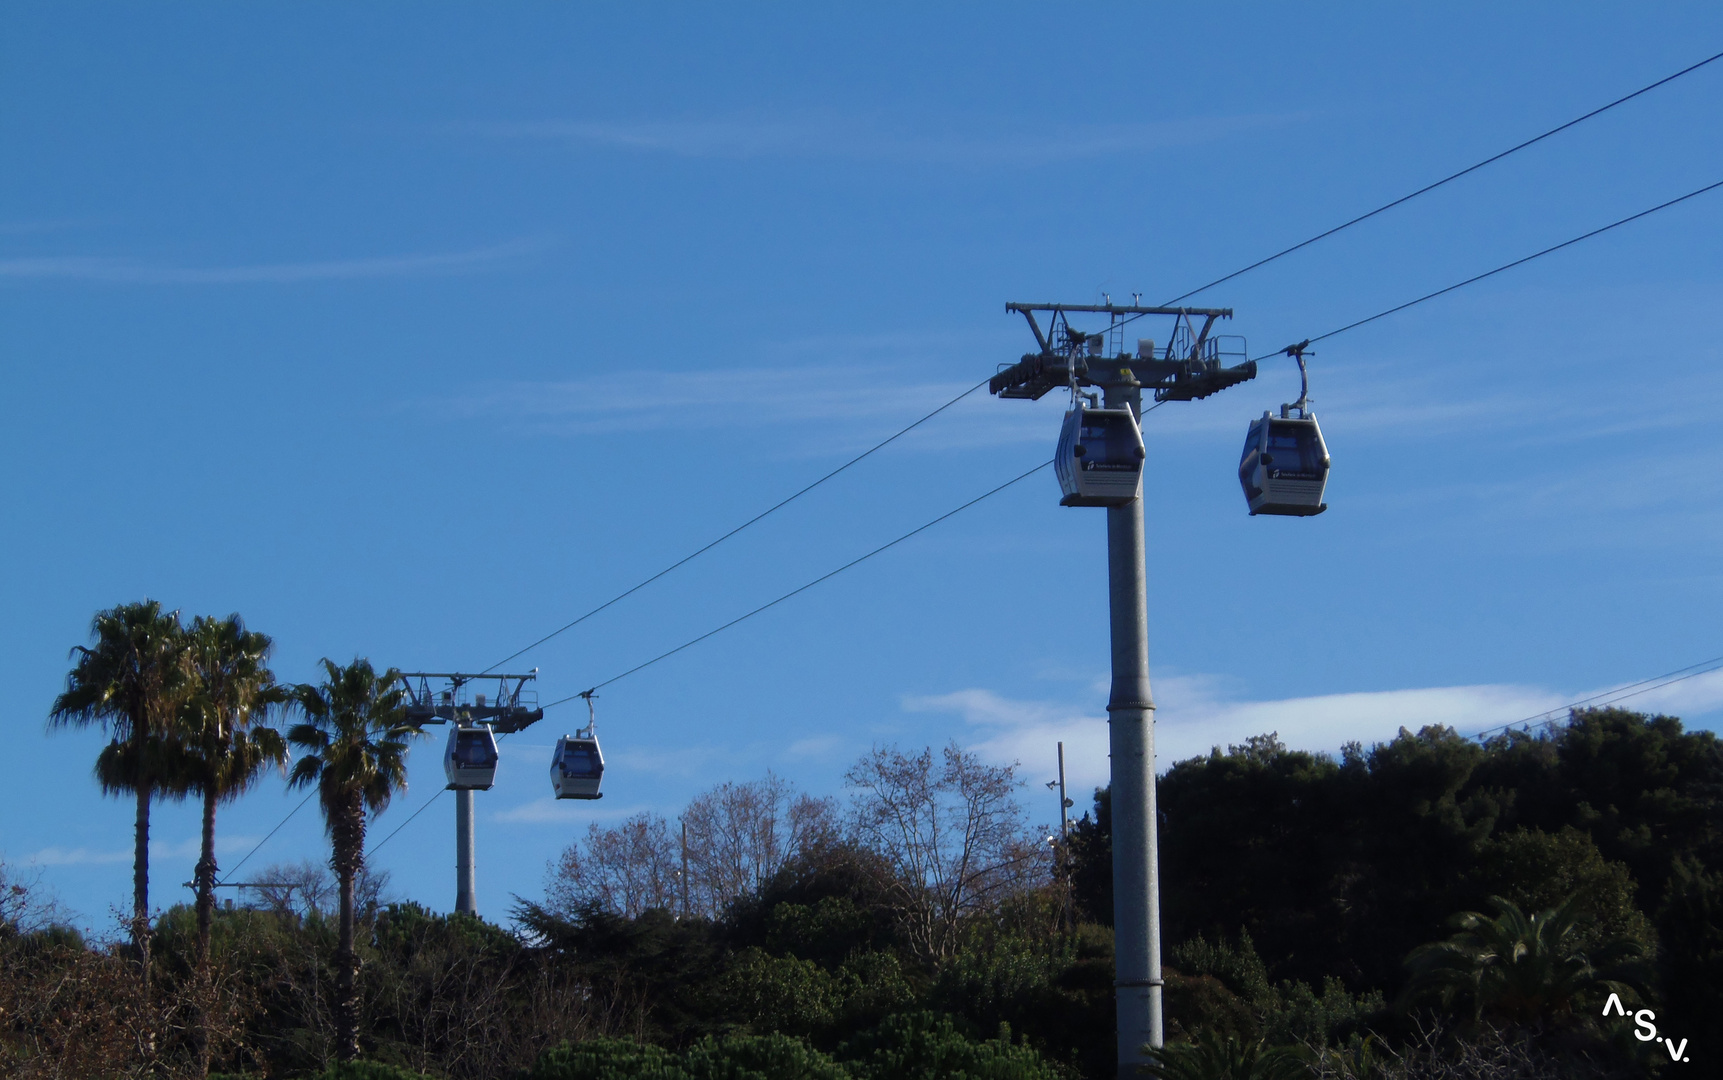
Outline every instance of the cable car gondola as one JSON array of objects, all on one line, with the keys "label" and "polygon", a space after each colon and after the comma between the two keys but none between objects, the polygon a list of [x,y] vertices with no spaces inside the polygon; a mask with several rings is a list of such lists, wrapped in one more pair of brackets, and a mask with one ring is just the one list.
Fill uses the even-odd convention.
[{"label": "cable car gondola", "polygon": [[1139,495],[1145,451],[1136,418],[1130,408],[1097,408],[1085,403],[1082,395],[1076,395],[1072,408],[1066,413],[1056,453],[1055,466],[1063,494],[1061,506],[1124,506]]},{"label": "cable car gondola", "polygon": [[603,757],[595,732],[595,721],[590,692],[581,696],[586,697],[589,708],[589,725],[573,735],[566,735],[558,739],[551,765],[550,773],[556,799],[600,799],[602,795],[599,789],[604,769]]},{"label": "cable car gondola", "polygon": [[445,771],[449,788],[460,790],[488,790],[493,786],[496,768],[499,757],[496,740],[488,725],[457,725],[451,730],[444,754]]},{"label": "cable car gondola", "polygon": [[603,797],[599,789],[604,768],[602,754],[597,740],[587,728],[573,735],[565,735],[558,740],[550,772],[556,799],[597,799]]},{"label": "cable car gondola", "polygon": [[1278,418],[1266,412],[1249,426],[1239,468],[1239,476],[1251,515],[1312,516],[1327,510],[1323,497],[1331,462],[1318,422],[1308,403],[1308,383],[1302,345],[1286,350],[1298,360],[1301,376],[1301,396],[1297,402],[1282,406]]}]

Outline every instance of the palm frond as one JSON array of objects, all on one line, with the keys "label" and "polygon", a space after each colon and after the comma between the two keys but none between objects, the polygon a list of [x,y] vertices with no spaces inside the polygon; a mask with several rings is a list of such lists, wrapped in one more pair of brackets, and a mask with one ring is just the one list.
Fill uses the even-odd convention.
[{"label": "palm frond", "polygon": [[1270,1047],[1263,1041],[1247,1042],[1209,1030],[1190,1043],[1170,1045],[1150,1052],[1157,1060],[1139,1067],[1141,1073],[1163,1080],[1302,1080],[1310,1075],[1310,1053],[1299,1047]]},{"label": "palm frond", "polygon": [[[379,673],[364,659],[341,666],[326,658],[321,662],[325,678],[320,685],[300,685],[292,693],[292,702],[306,719],[288,730],[286,740],[307,753],[293,769],[293,780],[300,785],[318,779],[326,816],[342,811],[355,794],[373,815],[383,810],[406,783],[407,738],[422,732],[405,721],[406,695],[396,668]],[[305,763],[315,758],[315,767]]]},{"label": "palm frond", "polygon": [[1496,916],[1461,911],[1448,921],[1459,931],[1446,940],[1418,946],[1405,960],[1412,974],[1402,999],[1402,1008],[1420,1000],[1435,1003],[1445,1011],[1468,1013],[1475,1022],[1487,1014],[1520,1025],[1571,1014],[1581,1002],[1626,987],[1636,993],[1645,986],[1649,970],[1644,964],[1644,949],[1638,942],[1623,938],[1603,941],[1590,957],[1578,948],[1579,931],[1587,913],[1584,893],[1571,896],[1555,907],[1529,914],[1504,897],[1490,897]]}]

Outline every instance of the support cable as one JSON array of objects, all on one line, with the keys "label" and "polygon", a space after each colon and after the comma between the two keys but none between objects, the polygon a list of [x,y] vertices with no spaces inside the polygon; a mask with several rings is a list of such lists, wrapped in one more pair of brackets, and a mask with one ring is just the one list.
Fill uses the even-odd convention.
[{"label": "support cable", "polygon": [[381,841],[371,848],[366,854],[374,855],[408,825],[440,798],[442,794],[450,789],[446,787],[435,792],[431,798],[426,800],[419,808]]},{"label": "support cable", "polygon": [[900,536],[748,612],[655,657],[596,684],[587,690],[549,703],[543,707],[547,709],[575,700],[642,670],[743,622],[835,576],[856,566],[1018,483],[1053,463],[1047,460],[992,489]]},{"label": "support cable", "polygon": [[[587,697],[597,690],[653,665],[751,618],[893,547],[1024,480],[1052,464],[1049,460],[1042,463],[924,524],[779,597],[655,657],[596,684],[588,690],[550,702],[543,708],[548,709]],[[374,854],[410,824],[442,795],[446,788],[438,791],[368,853]]]},{"label": "support cable", "polygon": [[[985,379],[977,383],[925,415],[876,444],[809,484],[738,526],[714,540],[628,589],[581,615],[577,618],[534,642],[484,669],[480,674],[485,674],[515,659],[529,651],[549,641],[559,635],[574,627],[655,581],[734,536],[795,500],[843,472],[891,443],[895,441],[934,417],[945,411],[987,384],[989,380]],[[237,865],[229,873],[237,872],[238,868],[253,855],[295,814],[303,807],[304,801],[286,816],[255,848]],[[391,839],[414,818],[440,796],[441,792],[437,793],[410,817],[393,831],[373,848],[371,850],[375,852]],[[893,545],[915,534],[911,533],[892,542]],[[885,549],[881,548],[862,557],[865,559]],[[562,704],[571,699],[564,699],[551,704]],[[789,598],[788,596],[780,597],[778,601],[773,601],[773,604]],[[744,620],[759,611],[752,612],[747,616],[743,616]],[[660,657],[647,663],[654,663],[665,657]],[[803,587],[804,589],[818,583],[817,581]],[[961,510],[967,508],[971,503],[957,509]],[[935,524],[942,518],[928,524]],[[987,498],[986,494],[980,498]],[[687,644],[680,648],[687,648]],[[305,801],[309,801],[309,794]],[[989,492],[989,496],[995,492]],[[623,674],[631,674],[631,671]],[[726,626],[719,629],[726,629]],[[690,641],[690,645],[695,643]],[[681,651],[678,649],[672,651]],[[844,567],[839,570],[848,568]],[[930,526],[922,526],[926,528]]]},{"label": "support cable", "polygon": [[560,635],[726,541],[853,466],[946,410],[987,384],[989,380],[984,379],[840,466],[698,549],[511,655],[484,669],[481,674],[488,673]]},{"label": "support cable", "polygon": [[[1722,51],[1516,145],[1262,259],[1164,302],[1168,306],[1266,265],[1487,166],[1723,58]],[[988,381],[984,380],[909,425],[713,541],[561,627],[483,670],[485,674],[558,636],[715,547],[856,464],[968,396]],[[1462,282],[1308,340],[1313,342],[1337,335],[1548,254],[1723,185],[1719,182]],[[725,625],[593,687],[597,689],[662,660],[759,613],[904,540],[1044,468],[1045,464],[864,556]],[[235,873],[309,801],[310,794],[228,872]],[[441,790],[372,849],[373,853],[384,845],[441,795]],[[567,703],[579,694],[550,703],[546,708]],[[1165,402],[1158,402],[1143,411],[1151,411]],[[1278,352],[1257,359],[1268,359]]]},{"label": "support cable", "polygon": [[[374,846],[370,848],[367,854],[374,854],[392,839],[435,802],[446,792],[452,789],[445,787],[438,790],[428,799],[410,816]],[[496,737],[498,744],[516,732],[506,732]]]},{"label": "support cable", "polygon": [[[1309,339],[1302,344],[1307,345],[1332,337],[1409,308],[1552,253],[1716,189],[1723,186],[1723,181],[1718,181],[1586,233],[1433,292]],[[724,631],[860,563],[869,559],[993,495],[1017,483],[1052,463],[1045,462],[943,515],[852,561],[721,626],[591,687],[589,692],[610,684],[670,657],[708,638]],[[547,636],[486,669],[487,672],[545,642],[666,574],[739,532],[834,476],[966,397],[985,384],[984,380],[870,449],[723,536],[681,560]],[[284,825],[310,799],[309,795],[237,864],[228,873],[233,874]],[[373,852],[379,849],[437,798],[433,796],[413,815],[374,848]],[[544,707],[551,708],[579,698],[582,694],[575,694],[552,702]],[[1493,732],[1538,720],[1534,717],[1499,729],[1488,729]],[[1284,349],[1255,358],[1259,361],[1283,354]],[[1145,414],[1165,402],[1158,402],[1144,410]],[[1653,686],[1635,693],[1642,693],[1659,687]],[[1707,673],[1699,670],[1694,675]],[[1629,695],[1611,700],[1622,700]],[[1490,732],[1485,732],[1473,737],[1479,737]],[[1723,658],[1719,658],[1719,663],[1723,665]]]},{"label": "support cable", "polygon": [[[1722,51],[1447,176],[1262,259],[1164,302],[1168,306],[1270,263],[1483,168],[1723,58]],[[819,486],[940,413],[985,384],[985,380],[842,465],[711,542],[486,669],[486,674],[574,627],[713,548]],[[1119,325],[1135,320],[1134,314]]]},{"label": "support cable", "polygon": [[1581,699],[1512,723],[1483,730],[1467,737],[1482,740],[1491,735],[1534,724],[1549,726],[1559,722],[1559,714],[1582,708],[1600,708],[1671,685],[1723,669],[1723,655],[1655,677],[1628,684]]},{"label": "support cable", "polygon": [[[1560,250],[1691,199],[1723,186],[1723,181],[1718,181],[1688,193],[1472,277],[1306,340],[1303,345],[1326,339],[1388,316]],[[766,610],[906,540],[920,532],[1018,482],[1052,462],[1046,462],[975,499],[860,557],[764,605],[656,657],[593,686],[587,692],[601,688],[669,657]],[[545,708],[563,704],[581,696],[577,694],[549,703]],[[1281,353],[1277,350],[1256,359],[1264,360]]]},{"label": "support cable", "polygon": [[[1478,732],[1466,737],[1481,741],[1486,740],[1489,736],[1534,724],[1542,726],[1552,726],[1559,721],[1554,714],[1567,713],[1574,709],[1590,707],[1597,708],[1606,706],[1702,675],[1711,673],[1723,669],[1723,655],[1703,662],[1669,672],[1662,675],[1632,683],[1590,696],[1509,724],[1501,725]],[[370,850],[373,854],[409,824],[436,800],[446,789],[441,789],[422,805],[418,810],[380,842]],[[1043,464],[987,494],[979,498],[983,499],[1011,485],[1046,466]],[[765,609],[763,607],[725,626],[711,632],[705,636],[710,636]],[[621,678],[640,669],[638,667],[597,685],[602,686]],[[639,666],[644,667],[689,646],[685,645],[674,651]],[[577,694],[550,704],[553,706],[563,704],[581,696]],[[841,567],[826,576],[830,577],[848,567]],[[774,604],[793,595],[792,593],[771,602]],[[823,578],[804,586],[798,592],[810,587]],[[701,639],[695,639],[687,644],[693,644]],[[878,551],[861,558],[869,558]],[[900,539],[906,539],[913,532]],[[923,530],[930,526],[922,526]],[[929,525],[936,523],[931,521]],[[953,514],[959,511],[952,511]],[[894,544],[900,541],[893,541]]]},{"label": "support cable", "polygon": [[[1301,345],[1308,345],[1338,335],[1493,276],[1681,203],[1723,186],[1723,181],[1717,181],[1675,198],[1495,268],[1306,340]],[[1277,350],[1254,359],[1259,361],[1284,354],[1289,350]]]},{"label": "support cable", "polygon": [[1268,264],[1485,167],[1701,68],[1723,58],[1720,52],[1538,135],[1358,216],[1165,302],[1162,306],[1171,306],[1194,295]]},{"label": "support cable", "polygon": [[[314,787],[301,802],[279,823],[237,864],[228,871],[229,878],[272,837],[319,791]],[[366,854],[374,854],[449,789],[445,787],[435,793],[399,826],[369,850]],[[496,737],[500,741],[505,739],[513,732],[506,732]]]},{"label": "support cable", "polygon": [[225,886],[231,883],[232,876],[254,855],[301,809],[310,801],[311,797],[318,793],[314,787],[298,805],[292,810],[236,864],[228,870],[225,876],[228,880],[216,884]]}]

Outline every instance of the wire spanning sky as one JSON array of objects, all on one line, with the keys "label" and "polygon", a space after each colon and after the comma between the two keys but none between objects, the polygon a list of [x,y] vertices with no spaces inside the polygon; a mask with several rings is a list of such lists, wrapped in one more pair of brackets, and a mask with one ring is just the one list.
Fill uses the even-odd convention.
[{"label": "wire spanning sky", "polygon": [[[0,20],[0,334],[9,409],[0,437],[8,784],[0,860],[37,875],[92,927],[128,895],[131,813],[88,777],[99,736],[43,733],[46,710],[95,609],[150,595],[189,614],[238,612],[277,640],[276,673],[307,680],[321,655],[426,670],[475,669],[527,646],[817,479],[1034,347],[1005,301],[1174,297],[1723,50],[1723,14],[1708,5],[1287,9],[1266,5],[886,9],[279,6],[127,9],[16,4]],[[1210,400],[1157,409],[1146,424],[1151,636],[1163,763],[1266,731],[1315,750],[1438,722],[1478,731],[1721,654],[1723,487],[1709,449],[1723,395],[1717,343],[1723,198],[1714,192],[1317,345],[1310,387],[1336,465],[1321,518],[1250,520],[1233,471],[1248,418],[1298,396],[1290,361]],[[497,788],[479,796],[479,908],[493,918],[540,892],[546,862],[591,821],[677,810],[697,790],[774,771],[815,792],[840,794],[843,767],[872,742],[963,743],[996,760],[1021,760],[1038,818],[1060,738],[1078,788],[1104,780],[1106,643],[1103,514],[1062,508],[1042,473],[725,632],[600,691],[598,719],[610,767],[600,803],[554,804],[546,775],[554,737],[585,722],[579,700],[505,743]],[[1720,62],[1202,295],[1258,355],[1397,305],[1719,180]],[[552,701],[649,660],[895,538],[1047,460],[1063,402],[1000,401],[977,392],[715,549],[521,657]],[[452,906],[452,808],[433,806],[377,856],[401,896]],[[273,777],[221,815],[221,859],[233,864],[297,803]],[[181,900],[197,850],[194,807],[159,813],[154,899]],[[1717,726],[1723,673],[1662,686],[1632,702]],[[246,867],[327,856],[314,806],[291,820]],[[375,825],[383,837],[442,786],[436,738],[414,750],[411,791]]]}]

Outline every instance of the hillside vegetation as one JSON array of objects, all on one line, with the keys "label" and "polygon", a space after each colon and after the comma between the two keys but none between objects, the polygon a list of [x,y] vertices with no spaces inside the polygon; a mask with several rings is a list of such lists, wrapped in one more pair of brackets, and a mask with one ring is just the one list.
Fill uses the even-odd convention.
[{"label": "hillside vegetation", "polygon": [[[214,914],[208,953],[218,1006],[199,1000],[197,911],[176,906],[151,924],[149,984],[137,980],[131,940],[88,942],[35,903],[28,881],[9,882],[0,911],[0,1074],[19,1076],[181,1076],[207,1052],[218,1071],[374,1080],[416,1073],[449,1078],[1056,1078],[1112,1075],[1113,1009],[1107,792],[1078,824],[1066,859],[1027,828],[1015,777],[952,748],[917,754],[878,749],[850,770],[848,806],[798,795],[777,778],[713,788],[683,815],[697,841],[684,878],[679,829],[651,815],[593,829],[549,868],[545,899],[519,902],[510,927],[356,893],[360,1062],[335,1067],[338,927],[320,867],[299,867],[306,888]],[[1160,782],[1170,1050],[1160,1069],[1165,1076],[1642,1076],[1668,1065],[1664,1043],[1634,1040],[1631,1012],[1647,1008],[1697,1065],[1723,1054],[1723,746],[1673,719],[1610,710],[1578,713],[1556,731],[1476,742],[1433,728],[1333,757],[1287,750],[1271,735],[1172,766]],[[1629,1016],[1600,1015],[1613,992]],[[1070,905],[1058,871],[1070,866]]]}]

